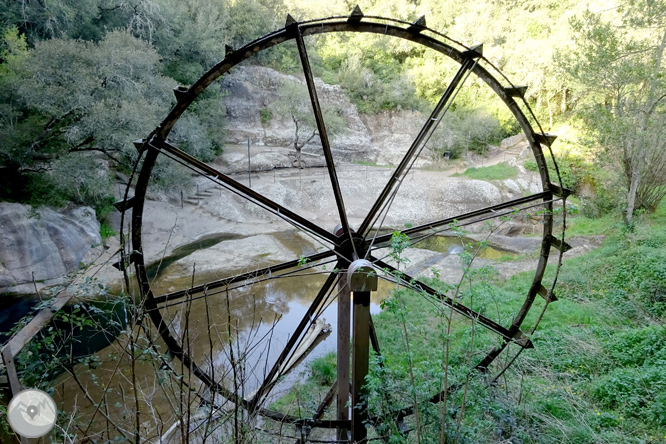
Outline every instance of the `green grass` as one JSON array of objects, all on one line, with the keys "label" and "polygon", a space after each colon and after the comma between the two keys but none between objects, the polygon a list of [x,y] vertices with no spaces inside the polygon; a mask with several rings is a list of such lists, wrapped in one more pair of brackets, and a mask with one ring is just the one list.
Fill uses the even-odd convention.
[{"label": "green grass", "polygon": [[[296,382],[286,394],[271,404],[269,408],[285,413],[304,418],[312,417],[312,413],[319,405],[324,398],[330,387],[337,379],[337,361],[336,353],[329,353],[329,354],[313,360],[308,363],[309,375],[304,381]],[[329,408],[329,413],[334,412],[335,408]]]},{"label": "green grass", "polygon": [[575,236],[602,235],[612,234],[621,229],[623,223],[620,217],[614,214],[609,214],[599,218],[589,218],[579,214],[575,216],[567,218],[567,230],[566,235],[570,237]]},{"label": "green grass", "polygon": [[394,166],[392,165],[379,165],[375,162],[371,161],[358,160],[353,162],[354,164],[361,165],[377,167],[388,168],[394,168]]},{"label": "green grass", "polygon": [[508,165],[505,161],[497,164],[486,167],[477,167],[468,168],[465,172],[452,174],[452,176],[465,176],[473,179],[489,181],[494,180],[503,180],[517,177],[518,172],[518,168]]},{"label": "green grass", "polygon": [[[655,214],[642,217],[633,232],[623,229],[621,218],[609,216],[593,220],[579,215],[569,218],[572,235],[606,234],[607,238],[599,248],[563,263],[555,293],[559,300],[548,305],[536,331],[530,335],[535,347],[524,351],[497,385],[491,386],[484,377],[472,377],[468,382],[465,412],[460,429],[460,442],[495,443],[501,430],[502,442],[549,443],[666,443],[666,328],[666,210],[662,205]],[[428,407],[426,400],[442,386],[447,336],[450,341],[448,383],[465,383],[470,353],[473,365],[499,341],[496,335],[460,316],[453,316],[450,336],[446,334],[448,309],[442,310],[413,291],[399,291],[373,319],[382,350],[383,367],[373,364],[367,380],[374,414],[388,415],[397,407],[413,405],[415,395],[420,402],[423,442],[436,442],[442,410]],[[501,282],[490,272],[478,274],[462,287],[457,300],[503,325],[509,325],[531,286],[534,272],[521,273]],[[333,355],[312,362],[310,379],[285,398],[286,405],[303,407],[310,395],[318,399],[335,370]],[[530,334],[546,303],[538,296],[520,330]],[[462,399],[461,390],[450,394],[448,403],[453,412],[459,412]],[[453,297],[451,286],[432,279],[430,285]],[[547,288],[554,277],[555,268],[552,264],[547,268],[543,283]],[[517,353],[513,344],[497,362],[504,363]],[[446,423],[456,424],[457,419],[452,412]],[[496,374],[500,369],[495,364],[489,373]],[[413,428],[415,417],[407,418]]]},{"label": "green grass", "polygon": [[117,235],[118,233],[113,229],[108,221],[105,220],[101,222],[100,226],[100,230],[101,238],[103,242],[108,238]]}]

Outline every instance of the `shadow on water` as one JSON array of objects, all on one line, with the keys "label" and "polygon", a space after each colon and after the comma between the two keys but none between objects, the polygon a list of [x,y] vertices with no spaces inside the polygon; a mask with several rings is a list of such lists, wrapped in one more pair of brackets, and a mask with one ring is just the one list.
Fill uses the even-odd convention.
[{"label": "shadow on water", "polygon": [[209,235],[203,236],[195,241],[176,248],[170,255],[158,260],[146,267],[147,278],[151,281],[159,274],[160,270],[163,270],[173,263],[199,250],[202,250],[213,246],[223,241],[245,238],[245,236],[233,233],[217,233]]},{"label": "shadow on water", "polygon": [[[55,342],[52,345],[54,349],[62,350],[64,356],[71,356],[74,361],[103,349],[112,343],[115,338],[123,331],[127,324],[126,306],[124,300],[114,297],[102,299],[81,301],[75,299],[63,307],[54,317],[31,341],[39,341],[51,336]],[[17,295],[13,304],[0,306],[0,340],[2,344],[8,341],[12,332],[22,319],[39,311],[40,300],[31,295]]]},{"label": "shadow on water", "polygon": [[36,306],[40,303],[40,299],[36,295],[16,294],[2,294],[0,297],[0,344],[4,344],[10,337],[10,332],[22,318],[31,313]]}]

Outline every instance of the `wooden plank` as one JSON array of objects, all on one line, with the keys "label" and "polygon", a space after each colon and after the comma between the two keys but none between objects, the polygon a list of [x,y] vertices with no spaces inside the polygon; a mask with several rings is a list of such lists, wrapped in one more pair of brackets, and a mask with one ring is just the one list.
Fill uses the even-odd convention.
[{"label": "wooden plank", "polygon": [[2,350],[3,358],[6,352],[13,359],[33,337],[53,318],[54,314],[60,310],[74,295],[66,291],[62,291],[57,297],[53,299],[49,307],[43,309],[24,327],[14,336],[9,340]]},{"label": "wooden plank", "polygon": [[549,185],[549,188],[554,195],[564,198],[568,197],[572,192],[570,189],[560,187],[559,185],[551,182]]},{"label": "wooden plank", "polygon": [[12,397],[18,394],[22,389],[17,374],[14,362],[14,358],[8,349],[3,348],[2,353],[2,360],[6,369],[7,375],[9,382]]},{"label": "wooden plank", "polygon": [[551,245],[559,250],[564,253],[572,249],[572,246],[566,242],[562,241],[554,236],[550,235],[549,240]]},{"label": "wooden plank", "polygon": [[367,409],[360,407],[363,401],[365,390],[365,378],[369,370],[369,349],[370,345],[369,334],[369,326],[370,312],[369,308],[370,300],[370,291],[353,291],[353,339],[352,362],[352,442],[364,442],[367,437],[367,430],[364,423],[367,419]]},{"label": "wooden plank", "polygon": [[[338,286],[339,291],[338,296],[337,343],[337,376],[338,394],[336,402],[336,419],[341,420],[350,420],[348,402],[349,404],[350,386],[349,372],[350,362],[350,333],[351,321],[350,317],[351,307],[351,301],[350,288],[347,284],[347,277],[344,272],[340,278]],[[348,440],[347,431],[342,429],[337,429],[337,440]]]},{"label": "wooden plank", "polygon": [[558,298],[551,292],[542,285],[540,285],[540,287],[537,292],[540,295],[547,301],[550,302],[554,302],[558,300]]},{"label": "wooden plank", "polygon": [[113,203],[113,206],[120,212],[124,212],[130,209],[135,205],[136,201],[134,196],[130,196],[127,200],[121,200]]},{"label": "wooden plank", "polygon": [[514,86],[512,87],[506,87],[505,90],[506,94],[511,97],[515,97],[524,98],[527,88],[527,86]]},{"label": "wooden plank", "polygon": [[322,418],[326,410],[332,402],[337,392],[338,388],[338,383],[339,382],[335,381],[324,398],[321,403],[316,410],[314,416],[313,414],[313,419],[317,420]]},{"label": "wooden plank", "polygon": [[357,4],[354,8],[347,21],[350,23],[359,23],[362,19],[364,15],[362,11],[358,5]]},{"label": "wooden plank", "polygon": [[426,29],[426,21],[425,16],[421,16],[408,27],[408,31],[411,32],[415,33],[419,33]]},{"label": "wooden plank", "polygon": [[[50,305],[40,310],[34,318],[6,343],[2,349],[3,358],[7,351],[13,359],[34,336],[53,318],[54,314],[64,307],[75,295],[63,289],[55,298],[50,300]],[[112,239],[108,249],[103,253],[83,272],[71,284],[86,278],[92,278],[114,255],[118,253],[119,245],[117,239]]]}]

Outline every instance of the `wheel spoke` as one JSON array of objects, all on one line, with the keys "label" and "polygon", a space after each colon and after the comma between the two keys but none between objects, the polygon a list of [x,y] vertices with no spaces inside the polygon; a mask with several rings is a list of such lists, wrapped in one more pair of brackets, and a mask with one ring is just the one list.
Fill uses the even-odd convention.
[{"label": "wheel spoke", "polygon": [[[369,330],[370,338],[373,349],[374,350],[376,354],[381,356],[381,352],[379,343],[375,328],[372,320],[372,316],[370,316],[370,321]],[[380,363],[380,367],[384,365]]]},{"label": "wheel spoke", "polygon": [[312,106],[328,170],[339,215],[343,230],[349,237],[352,246],[356,253],[356,248],[352,239],[345,207],[337,175],[323,116],[317,94],[307,53],[304,40],[298,25],[293,25],[300,57],[306,82],[308,88]]},{"label": "wheel spoke", "polygon": [[508,341],[513,341],[519,343],[527,341],[526,344],[531,344],[528,338],[518,329],[514,330],[510,330],[470,308],[446,296],[441,294],[431,287],[415,278],[408,275],[388,264],[371,256],[371,262],[389,271],[398,273],[402,276],[400,280],[405,282],[406,286],[416,291],[425,293],[436,298],[451,308],[458,313],[482,325],[488,329],[498,334]]},{"label": "wheel spoke", "polygon": [[218,280],[169,293],[150,299],[151,305],[157,305],[165,302],[182,298],[187,296],[212,290],[223,287],[252,278],[256,278],[295,267],[305,262],[314,262],[329,258],[335,255],[335,251],[329,251],[318,253],[305,257],[275,265]]},{"label": "wheel spoke", "polygon": [[[541,199],[550,199],[552,195],[551,191],[545,191],[536,194],[512,200],[495,205],[476,210],[460,215],[421,225],[400,231],[404,234],[408,236],[428,230],[433,230],[453,223],[484,216],[489,214],[493,214],[492,218],[504,215],[506,214],[497,214],[497,211],[515,207]],[[387,235],[377,236],[373,243],[373,247],[379,248],[391,240],[392,234],[385,234]]]},{"label": "wheel spoke", "polygon": [[426,122],[415,139],[404,157],[389,179],[386,185],[368,213],[359,228],[359,233],[365,236],[375,221],[378,214],[383,208],[392,192],[399,184],[403,177],[408,171],[411,164],[415,156],[418,156],[422,148],[428,141],[451,104],[457,89],[462,84],[473,67],[475,63],[475,58],[469,57],[464,60],[455,76],[445,91]]},{"label": "wheel spoke", "polygon": [[325,412],[329,407],[333,401],[338,391],[338,381],[336,380],[332,385],[322,401],[317,408],[313,416],[313,420],[318,420],[322,418]]},{"label": "wheel spoke", "polygon": [[313,319],[313,315],[329,291],[338,279],[339,275],[332,272],[325,282],[287,343],[285,347],[264,380],[262,384],[256,392],[251,401],[253,406],[259,405],[263,398],[275,383],[284,364],[306,329]]},{"label": "wheel spoke", "polygon": [[202,172],[205,176],[214,181],[219,180],[227,186],[237,191],[240,196],[266,208],[272,212],[294,224],[315,234],[326,241],[337,245],[338,238],[329,231],[322,228],[306,219],[236,181],[218,170],[208,165],[165,141],[154,140],[149,143],[151,147],[160,151],[168,153]]}]

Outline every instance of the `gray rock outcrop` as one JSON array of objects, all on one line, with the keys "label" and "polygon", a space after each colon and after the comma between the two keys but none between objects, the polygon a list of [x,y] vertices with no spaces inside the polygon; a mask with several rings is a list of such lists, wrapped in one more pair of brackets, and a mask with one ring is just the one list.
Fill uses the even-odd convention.
[{"label": "gray rock outcrop", "polygon": [[[294,133],[294,124],[289,116],[274,116],[267,122],[261,122],[261,110],[268,106],[278,98],[278,91],[284,82],[294,82],[306,88],[304,80],[294,76],[283,74],[269,68],[254,66],[236,67],[231,74],[223,79],[222,88],[228,94],[223,101],[227,111],[226,129],[228,133],[227,142],[239,144],[245,142],[249,137],[253,144],[288,147],[293,143]],[[375,148],[370,144],[368,132],[357,111],[339,86],[328,85],[316,77],[315,82],[319,99],[322,107],[330,106],[341,110],[346,122],[346,131],[334,137],[331,143],[334,154],[346,160],[376,158]],[[304,149],[305,152],[321,152],[321,143],[316,136]]]},{"label": "gray rock outcrop", "polygon": [[[321,107],[334,107],[340,110],[346,122],[346,130],[331,139],[331,147],[335,158],[347,161],[361,160],[372,161],[382,164],[397,164],[407,150],[425,120],[418,112],[400,110],[383,112],[376,115],[360,115],[355,105],[353,105],[339,85],[328,85],[318,78],[314,78]],[[273,115],[268,122],[261,122],[261,112],[278,99],[278,91],[285,81],[298,83],[306,88],[304,80],[295,76],[283,74],[269,68],[256,66],[238,66],[222,81],[222,89],[227,94],[223,102],[226,109],[227,144],[244,144],[249,137],[252,144],[262,146],[289,147],[293,144],[294,132],[294,124],[289,116]],[[321,154],[322,150],[319,138],[315,137],[303,150],[304,153]],[[276,167],[291,166],[281,158],[276,160]]]},{"label": "gray rock outcrop", "polygon": [[80,268],[81,264],[89,264],[94,258],[90,250],[101,243],[100,226],[93,209],[88,207],[80,207],[62,213],[46,208],[33,210],[28,206],[16,203],[0,202],[0,292],[24,292],[33,290],[33,272],[35,282],[47,284],[58,283],[69,273]]}]

